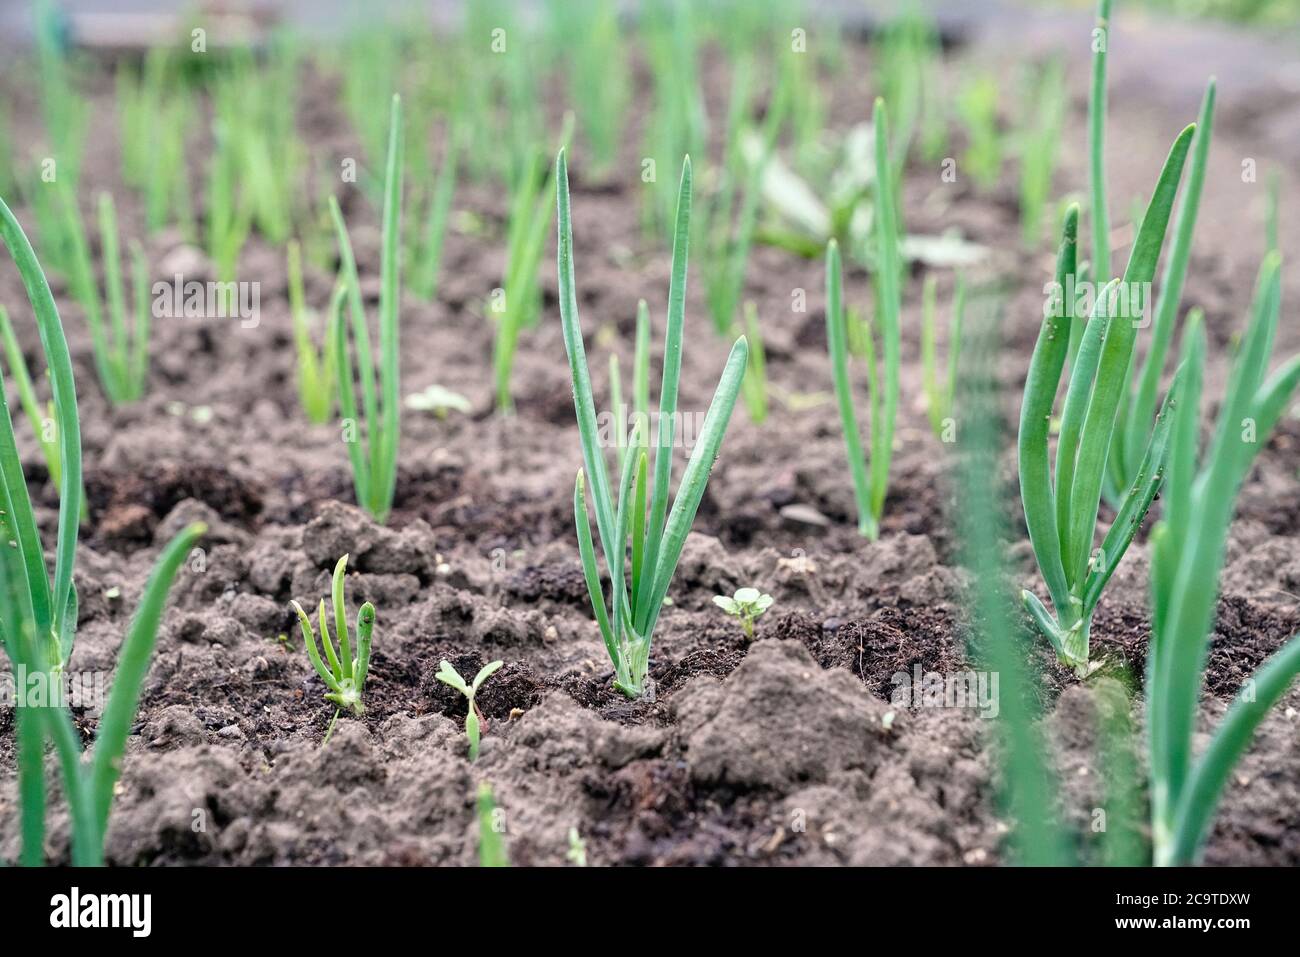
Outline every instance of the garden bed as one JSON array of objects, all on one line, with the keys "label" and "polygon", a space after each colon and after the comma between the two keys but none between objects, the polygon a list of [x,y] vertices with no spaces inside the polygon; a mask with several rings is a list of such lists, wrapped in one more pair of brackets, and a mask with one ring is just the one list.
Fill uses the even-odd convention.
[{"label": "garden bed", "polygon": [[[472,411],[445,419],[405,409],[393,517],[381,527],[355,507],[347,456],[336,425],[307,425],[298,410],[284,254],[255,237],[245,249],[238,276],[261,282],[260,320],[157,320],[149,392],[139,405],[111,410],[91,374],[91,349],[78,306],[54,283],[77,368],[90,510],[76,581],[82,602],[75,668],[108,670],[158,549],[189,520],[204,519],[211,529],[174,588],[124,764],[105,854],[111,864],[472,864],[478,856],[477,784],[492,783],[513,864],[564,864],[575,827],[593,864],[996,864],[1004,859],[1007,824],[998,815],[991,724],[974,709],[891,705],[896,673],[975,669],[966,649],[965,573],[955,558],[953,470],[920,405],[920,269],[903,290],[902,389],[893,473],[879,542],[861,539],[834,399],[793,411],[778,400],[761,428],[737,409],[654,639],[651,695],[632,702],[619,693],[587,597],[573,529],[573,475],[581,460],[556,299],[553,237],[542,262],[543,322],[520,342],[513,418],[493,412],[492,327],[482,305],[502,276],[504,199],[488,186],[461,184],[434,304],[401,303],[403,394],[437,383],[469,397]],[[1243,488],[1222,583],[1201,718],[1208,729],[1255,666],[1300,628],[1299,422],[1285,417]],[[576,150],[572,194],[579,300],[599,405],[607,400],[607,353],[630,355],[638,298],[650,302],[655,376],[668,286],[669,252],[642,229],[637,178],[588,179]],[[1136,541],[1101,603],[1092,633],[1103,676],[1082,684],[1026,631],[1025,656],[1042,675],[1042,706],[1062,784],[1061,811],[1087,861],[1099,853],[1089,822],[1101,800],[1093,710],[1096,680],[1142,674],[1149,631],[1145,535]],[[1204,307],[1211,351],[1206,393],[1217,401],[1263,247],[1263,188],[1241,184],[1240,156],[1254,156],[1251,110],[1222,82],[1222,105],[1184,300]],[[1050,251],[1022,254],[1012,178],[987,193],[913,163],[904,179],[903,221],[919,234],[953,228],[993,251],[984,268],[1010,282],[998,369],[1007,422],[1014,422],[1052,260]],[[1205,855],[1209,864],[1300,864],[1300,690],[1290,690],[1231,779]],[[745,291],[764,315],[768,375],[775,394],[830,392],[821,262],[756,246]],[[365,716],[341,718],[327,750],[320,747],[334,711],[305,656],[290,598],[314,606],[339,555],[349,554],[348,597],[378,610]],[[1113,93],[1110,124],[1112,195],[1122,201],[1148,187],[1170,139],[1189,119]],[[727,351],[711,334],[697,273],[689,290],[681,406],[703,411]],[[356,151],[331,78],[321,75],[304,87],[300,126],[310,149],[341,157]],[[506,663],[482,688],[483,753],[471,766],[464,745],[465,698],[433,678],[443,658],[468,675],[495,658]],[[83,180],[93,188],[119,189],[111,95],[97,93]],[[342,194],[368,303],[378,297],[379,217],[358,192]],[[17,859],[18,837],[11,710],[0,715],[0,862]],[[1082,138],[1086,67],[1070,64],[1071,112],[1057,195],[1087,185]],[[1021,585],[1036,585],[1018,502],[1010,433],[998,478],[1013,539],[1006,548]],[[750,641],[710,600],[749,584],[776,598]],[[155,274],[194,273],[196,252],[161,233],[146,246]],[[36,448],[23,449],[43,528],[52,533],[58,499]],[[831,126],[864,120],[870,104],[866,80],[833,89]],[[308,302],[324,309],[334,277],[308,268]],[[67,817],[59,806],[50,818],[53,859],[66,855]],[[705,70],[706,99],[715,112],[726,106],[725,78]],[[120,217],[129,236],[141,233],[138,203],[119,193]],[[17,273],[0,269],[0,302],[24,303]],[[35,122],[31,90],[16,90],[17,133]],[[849,268],[845,296],[859,304],[869,297],[865,272]],[[847,77],[869,77],[869,51],[850,45]],[[1282,321],[1276,354],[1300,349],[1296,324]],[[1283,216],[1282,249],[1297,248],[1294,219]],[[940,272],[940,316],[951,293],[950,273]],[[791,312],[794,289],[807,289],[807,312]],[[35,328],[22,321],[19,338],[35,354]],[[982,55],[980,47],[950,50],[955,61]],[[630,145],[615,170],[638,169]],[[1300,295],[1292,269],[1283,309]],[[94,732],[94,715],[77,713],[82,734]]]}]

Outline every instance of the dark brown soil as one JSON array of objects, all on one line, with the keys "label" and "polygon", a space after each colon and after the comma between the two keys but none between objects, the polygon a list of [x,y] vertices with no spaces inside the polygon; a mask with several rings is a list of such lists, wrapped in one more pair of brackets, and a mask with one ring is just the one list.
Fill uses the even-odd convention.
[{"label": "dark brown soil", "polygon": [[[254,237],[239,274],[262,283],[262,321],[256,329],[192,321],[156,322],[151,390],[138,408],[110,411],[94,380],[83,316],[66,295],[58,296],[77,364],[91,514],[76,575],[83,606],[74,669],[108,669],[160,544],[190,518],[210,522],[202,563],[183,572],[174,590],[126,759],[107,845],[112,864],[469,864],[476,860],[475,786],[489,781],[506,816],[509,853],[516,864],[562,864],[575,827],[593,864],[995,864],[1008,831],[996,812],[987,722],[973,710],[894,707],[895,674],[971,668],[961,604],[966,575],[955,566],[946,448],[930,434],[919,399],[919,273],[907,286],[903,340],[903,389],[893,479],[880,542],[856,535],[851,485],[833,404],[792,412],[778,401],[761,429],[738,408],[655,637],[652,695],[633,703],[611,689],[611,670],[587,602],[572,529],[572,482],[580,458],[550,266],[543,269],[544,322],[524,339],[515,374],[517,416],[491,414],[491,324],[481,304],[501,279],[501,236],[453,230],[448,237],[437,303],[402,303],[403,393],[436,383],[468,395],[474,412],[444,420],[405,411],[394,518],[383,529],[354,508],[346,455],[334,427],[306,425],[297,406],[283,257]],[[1300,425],[1284,421],[1246,483],[1230,548],[1209,664],[1203,722],[1208,729],[1252,669],[1300,626]],[[608,351],[629,354],[637,298],[649,299],[659,341],[668,283],[668,252],[642,234],[634,182],[588,183],[575,159],[573,202],[579,298],[599,402],[606,400]],[[1239,181],[1240,156],[1277,166],[1249,137],[1254,114],[1221,75],[1220,116],[1185,300],[1204,306],[1213,343],[1226,344],[1243,319],[1262,245],[1262,201]],[[995,251],[989,265],[1012,283],[999,376],[1013,422],[1052,254],[1019,252],[1013,162],[992,195],[910,168],[903,203],[909,231],[934,234],[951,227]],[[1228,788],[1206,858],[1216,864],[1300,864],[1300,754],[1295,747],[1299,691],[1271,714]],[[769,376],[785,392],[829,391],[820,263],[756,248],[746,289],[766,323]],[[374,601],[379,615],[364,718],[342,718],[328,748],[319,746],[333,713],[302,649],[289,599],[314,606],[346,551],[349,602]],[[1094,695],[1034,643],[1025,652],[1042,676],[1041,700],[1063,780],[1062,817],[1077,826],[1085,855],[1098,774],[1090,727]],[[1151,183],[1170,138],[1190,117],[1155,110],[1137,90],[1111,100],[1110,161],[1115,212]],[[1148,631],[1146,545],[1137,541],[1102,603],[1092,633],[1107,673],[1142,676]],[[709,334],[698,276],[690,288],[682,405],[704,409],[727,347]],[[98,93],[86,189],[113,188],[127,234],[139,233],[140,205],[120,185],[113,110]],[[496,658],[506,665],[482,687],[483,749],[477,764],[467,762],[463,698],[433,678],[443,657],[465,675]],[[305,90],[304,131],[330,155],[356,147],[329,84]],[[10,714],[0,712],[0,864],[18,852]],[[776,597],[751,644],[709,599],[752,583]],[[1082,114],[1086,67],[1072,63],[1073,109],[1057,192],[1085,184]],[[348,195],[345,205],[372,304],[378,284],[378,226],[367,202]],[[1014,453],[1008,445],[1001,468],[1018,585],[1038,586],[1015,502]],[[871,76],[858,48],[833,97],[833,126],[860,121],[870,97],[846,78]],[[15,271],[0,265],[0,291],[31,357],[38,345]],[[500,224],[504,199],[486,186],[464,184],[455,205]],[[56,500],[34,446],[23,455],[50,529]],[[308,302],[323,308],[332,277],[309,270]],[[157,235],[147,249],[160,276],[177,243]],[[65,859],[67,819],[55,811],[49,853]],[[1277,354],[1300,349],[1300,325],[1282,322]],[[1283,249],[1300,249],[1300,218],[1283,213]],[[826,525],[797,523],[781,512],[794,504],[821,512]],[[868,301],[866,274],[850,269],[847,295]],[[1221,385],[1227,349],[1213,355],[1209,394]],[[809,312],[789,313],[792,289],[808,290]],[[20,133],[37,122],[26,98],[15,118]],[[1139,35],[1124,56],[1139,63],[1143,41]],[[1283,298],[1300,300],[1293,269]]]}]

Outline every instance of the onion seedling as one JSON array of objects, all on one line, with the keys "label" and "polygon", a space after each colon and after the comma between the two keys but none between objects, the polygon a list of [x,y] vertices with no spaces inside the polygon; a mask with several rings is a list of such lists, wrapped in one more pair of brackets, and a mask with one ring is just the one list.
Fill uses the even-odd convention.
[{"label": "onion seedling", "polygon": [[1118,507],[1123,491],[1137,481],[1143,450],[1151,434],[1159,387],[1172,341],[1190,256],[1193,235],[1206,171],[1215,103],[1216,83],[1211,78],[1204,95],[1193,139],[1187,177],[1174,222],[1173,239],[1163,272],[1150,333],[1150,342],[1138,376],[1136,390],[1124,393],[1107,462],[1107,481],[1104,488],[1108,502]]},{"label": "onion seedling", "polygon": [[1002,163],[1001,135],[998,126],[998,102],[999,92],[997,77],[987,71],[969,77],[955,99],[956,111],[966,131],[968,144],[962,158],[962,165],[981,189],[988,190],[997,185]]},{"label": "onion seedling", "polygon": [[645,57],[651,71],[653,94],[651,112],[646,127],[642,178],[647,184],[643,205],[643,223],[647,231],[668,230],[674,223],[674,196],[670,177],[646,176],[659,163],[667,164],[670,157],[702,154],[706,145],[708,125],[699,72],[700,45],[695,22],[698,12],[688,3],[653,3],[643,11],[641,34],[646,45]]},{"label": "onion seedling", "polygon": [[895,204],[887,198],[895,196],[888,153],[888,124],[885,103],[879,98],[875,101],[874,114],[876,171],[877,302],[881,342],[885,363],[883,390],[878,379],[875,345],[870,335],[864,337],[870,354],[866,358],[871,428],[871,452],[869,477],[863,454],[848,372],[847,326],[842,301],[842,272],[838,242],[832,239],[827,248],[827,336],[835,387],[858,510],[858,532],[872,540],[877,539],[888,483],[899,389],[899,335],[901,270]]},{"label": "onion seedling", "polygon": [[905,163],[913,142],[917,140],[927,161],[936,161],[943,156],[948,135],[943,105],[945,100],[940,84],[941,77],[937,67],[940,48],[938,30],[932,19],[913,9],[908,9],[889,22],[882,24],[873,45],[881,95],[894,118],[895,133],[892,144],[893,183],[900,184]]},{"label": "onion seedling", "polygon": [[90,110],[89,102],[78,94],[76,87],[76,66],[68,52],[66,21],[63,12],[50,0],[36,0],[33,11],[34,33],[40,99],[50,155],[57,158],[60,176],[75,191],[80,178],[80,169]]},{"label": "onion seedling", "polygon": [[1164,500],[1164,516],[1152,534],[1151,581],[1153,634],[1147,656],[1147,718],[1150,752],[1152,835],[1155,864],[1190,865],[1198,857],[1229,775],[1250,742],[1257,726],[1300,671],[1300,637],[1293,637],[1253,674],[1197,760],[1193,753],[1196,720],[1227,537],[1238,492],[1252,462],[1289,403],[1300,377],[1300,356],[1293,357],[1269,378],[1265,376],[1278,320],[1281,288],[1279,255],[1269,251],[1261,269],[1251,319],[1232,368],[1214,435],[1202,458],[1198,453],[1205,338],[1200,321],[1191,321],[1183,342],[1183,371],[1177,382]]},{"label": "onion seedling", "polygon": [[954,398],[956,393],[961,333],[965,304],[965,285],[963,277],[957,276],[948,335],[948,352],[947,373],[944,381],[940,382],[937,367],[935,317],[936,278],[931,274],[926,280],[923,290],[921,345],[923,369],[923,385],[928,416],[934,436],[944,439],[952,418]]},{"label": "onion seedling", "polygon": [[[68,234],[71,239],[71,290],[84,309],[91,336],[96,371],[105,395],[115,407],[143,398],[148,368],[151,310],[146,263],[143,251],[137,243],[131,244],[134,327],[128,330],[127,311],[119,253],[119,237],[114,203],[109,192],[100,193],[98,203],[99,223],[106,299],[101,300],[84,228],[72,193],[64,191],[67,202]],[[103,317],[106,310],[109,321],[106,328]]]},{"label": "onion seedling", "polygon": [[727,614],[738,619],[747,638],[752,640],[754,635],[754,621],[768,610],[775,600],[771,596],[751,587],[739,588],[731,597],[723,595],[713,596],[713,602]]},{"label": "onion seedling", "polygon": [[743,59],[736,65],[728,118],[725,157],[719,171],[719,184],[707,203],[698,203],[696,212],[706,286],[706,296],[716,331],[724,335],[731,333],[737,321],[736,313],[743,294],[748,259],[756,228],[763,174],[772,155],[786,114],[787,83],[778,83],[756,144],[756,155],[747,162],[742,147],[744,116],[749,107],[751,61]]},{"label": "onion seedling", "polygon": [[225,283],[234,281],[242,251],[251,229],[252,221],[251,204],[246,190],[240,189],[240,160],[238,154],[237,131],[219,114],[212,121],[213,148],[208,166],[205,231],[206,249],[218,281]]},{"label": "onion seedling", "polygon": [[[668,501],[677,424],[690,224],[692,174],[689,157],[685,158],[678,193],[653,478],[651,484],[647,450],[640,447],[645,432],[638,421],[628,447],[639,451],[625,457],[615,499],[598,435],[594,400],[578,313],[567,168],[562,150],[556,160],[559,296],[563,330],[584,462],[575,480],[574,507],[580,554],[589,595],[615,674],[614,687],[633,699],[645,692],[653,633],[686,539],[718,455],[745,373],[748,349],[744,336],[735,341],[686,467],[670,513]],[[607,608],[599,576],[588,511],[589,496],[611,580],[612,611]],[[631,537],[630,585],[627,566],[629,532]]]},{"label": "onion seedling", "polygon": [[[341,259],[340,278],[346,296],[335,295],[331,321],[334,359],[339,391],[339,408],[352,469],[357,502],[382,524],[390,513],[395,490],[400,426],[399,362],[400,250],[399,246],[403,168],[402,158],[403,140],[400,96],[392,96],[384,193],[379,311],[379,380],[377,385],[371,343],[351,241],[336,198],[331,196],[329,202]],[[349,308],[355,353],[355,374],[359,380],[364,421],[364,443],[358,411],[353,358],[348,349],[348,325],[341,316],[344,297]]]},{"label": "onion seedling", "polygon": [[24,232],[5,202],[0,198],[0,236],[15,262],[37,320],[52,387],[52,414],[58,446],[60,495],[53,575],[49,573],[36,520],[18,455],[8,405],[0,400],[0,532],[11,547],[0,549],[0,635],[20,686],[41,685],[58,691],[59,701],[17,708],[16,731],[23,863],[41,864],[44,855],[45,813],[44,751],[47,739],[53,742],[62,772],[62,789],[70,808],[73,864],[94,866],[103,862],[103,844],[126,741],[132,727],[166,599],[174,576],[205,528],[200,522],[186,527],[166,546],[148,580],[118,656],[116,674],[96,733],[91,761],[84,761],[82,742],[62,694],[63,675],[73,650],[78,619],[78,601],[73,576],[83,495],[80,430],[72,366],[64,332],[46,277]]},{"label": "onion seedling", "polygon": [[434,676],[441,682],[455,689],[465,696],[468,704],[465,725],[466,732],[469,743],[469,761],[476,761],[479,752],[481,719],[475,702],[476,694],[486,679],[503,666],[503,661],[499,660],[491,662],[482,667],[469,685],[448,661],[442,659],[438,673]]},{"label": "onion seedling", "polygon": [[318,620],[327,663],[322,660],[314,629],[308,615],[296,600],[290,601],[298,617],[307,654],[315,670],[328,689],[324,697],[335,705],[335,712],[321,745],[328,744],[341,711],[349,708],[357,717],[365,713],[363,698],[364,685],[369,672],[373,629],[376,615],[373,604],[366,602],[359,608],[356,624],[356,656],[352,651],[353,645],[347,619],[344,579],[348,557],[344,555],[337,561],[332,578],[331,601],[338,647],[336,651],[329,632],[324,597],[319,601]]},{"label": "onion seedling", "polygon": [[1025,108],[1024,127],[1019,131],[1020,181],[1020,210],[1022,241],[1026,248],[1036,248],[1042,239],[1043,213],[1049,200],[1067,103],[1064,69],[1060,61],[1054,59],[1039,70],[1030,71],[1025,81]]},{"label": "onion seedling", "polygon": [[[313,341],[311,330],[312,315],[306,307],[303,286],[300,246],[296,240],[290,240],[287,249],[288,289],[294,329],[294,338],[297,355],[297,383],[300,403],[309,421],[315,424],[323,424],[329,421],[334,408],[335,370],[336,352],[331,347],[331,332],[327,326],[324,343],[318,348]],[[331,320],[338,315],[338,308],[330,308],[328,316]],[[343,287],[336,289],[335,296],[340,295]]]},{"label": "onion seedling", "polygon": [[[1088,126],[1089,176],[1092,257],[1090,261],[1093,278],[1099,287],[1110,280],[1109,216],[1105,177],[1105,126],[1107,110],[1106,66],[1110,32],[1111,0],[1098,0],[1096,22],[1092,36],[1093,55],[1087,120]],[[1080,333],[1074,335],[1075,346],[1070,350],[1073,363]]]},{"label": "onion seedling", "polygon": [[1169,431],[1167,398],[1136,475],[1098,552],[1092,550],[1109,446],[1123,395],[1127,393],[1137,324],[1118,289],[1148,288],[1157,264],[1185,160],[1195,131],[1194,123],[1182,131],[1172,146],[1143,219],[1122,281],[1111,280],[1097,297],[1070,374],[1057,448],[1054,477],[1049,462],[1049,435],[1053,405],[1067,357],[1074,304],[1065,293],[1076,270],[1078,209],[1074,204],[1067,212],[1057,263],[1055,283],[1030,363],[1022,402],[1018,447],[1021,496],[1032,547],[1053,606],[1051,613],[1031,591],[1022,592],[1023,603],[1062,661],[1085,676],[1089,671],[1089,632],[1092,616],[1104,588],[1135,535],[1160,486]]},{"label": "onion seedling", "polygon": [[[639,448],[645,451],[649,443],[649,370],[650,324],[648,304],[644,299],[639,299],[637,311],[633,368],[633,389],[632,424],[641,423]],[[610,354],[610,394],[614,426],[613,437],[618,449],[618,464],[620,471],[624,466],[628,448],[628,411],[624,404],[618,355]]]},{"label": "onion seedling", "polygon": [[122,173],[124,181],[143,195],[147,229],[153,234],[174,222],[190,242],[194,235],[193,211],[185,162],[185,146],[193,104],[175,65],[170,47],[153,47],[146,53],[138,78],[132,65],[119,64],[116,69],[116,99],[120,122],[119,135],[122,151]]},{"label": "onion seedling", "polygon": [[978,650],[981,668],[1000,678],[999,708],[994,724],[1001,767],[996,790],[1000,805],[1014,825],[1009,838],[1010,850],[1019,864],[1031,866],[1061,866],[1072,862],[1071,844],[1056,815],[1058,787],[1034,706],[1039,699],[1034,672],[1027,665],[1019,622],[1006,601],[1003,514],[997,490],[1000,413],[995,360],[1002,346],[999,336],[1000,316],[989,311],[986,297],[978,296],[973,301],[971,336],[963,366],[960,401],[963,417],[959,455],[955,459],[960,490],[956,518],[961,563],[973,574],[968,613],[978,632],[970,647]]},{"label": "onion seedling", "polygon": [[[47,402],[43,413],[21,349],[6,310],[0,305],[0,332],[10,373],[15,381],[24,414],[41,448],[51,483],[56,487],[61,487],[62,464],[60,458],[60,445],[58,437],[58,421],[55,413],[53,401]],[[80,518],[83,523],[89,519],[89,503],[83,487]]]},{"label": "onion seedling", "polygon": [[[284,243],[292,236],[298,187],[301,182],[306,151],[296,134],[295,113],[298,63],[294,49],[282,40],[270,45],[264,67],[254,63],[250,50],[238,49],[219,73],[212,95],[215,120],[227,139],[229,174],[240,187],[240,202],[249,221],[272,244]],[[214,212],[209,197],[209,213]]]},{"label": "onion seedling", "polygon": [[[521,330],[536,325],[541,309],[541,293],[538,276],[546,235],[552,220],[551,205],[549,199],[554,174],[545,172],[543,153],[532,151],[529,162],[513,184],[507,234],[507,265],[503,285],[493,293],[491,309],[497,321],[493,358],[498,409],[508,414],[514,410],[509,384]],[[573,116],[570,112],[565,117],[559,148],[565,148],[571,135]]]},{"label": "onion seedling", "polygon": [[562,44],[568,69],[566,79],[569,103],[574,104],[581,133],[591,155],[593,177],[599,179],[610,171],[616,159],[630,91],[630,78],[626,70],[627,55],[620,33],[617,7],[602,0],[558,0],[549,4],[556,38]]},{"label": "onion seedling", "polygon": [[31,377],[5,307],[0,306],[0,330],[9,372],[16,385],[24,414],[41,448],[51,483],[57,487],[61,484],[61,468],[59,443],[55,423],[53,402],[48,403],[43,410],[37,398]]},{"label": "onion seedling", "polygon": [[411,218],[413,234],[408,243],[409,287],[416,297],[426,302],[434,299],[437,291],[443,247],[458,175],[459,133],[456,127],[446,133],[447,139],[443,161],[435,185],[424,190],[429,194],[427,207],[422,218],[417,212],[420,204],[416,203],[417,214]]}]

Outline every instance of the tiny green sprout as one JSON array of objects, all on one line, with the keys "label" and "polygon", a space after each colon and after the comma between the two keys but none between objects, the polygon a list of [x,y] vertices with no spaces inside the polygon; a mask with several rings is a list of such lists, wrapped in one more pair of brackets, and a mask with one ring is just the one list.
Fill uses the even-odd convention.
[{"label": "tiny green sprout", "polygon": [[450,411],[468,414],[472,407],[469,399],[462,395],[437,384],[432,384],[420,392],[410,394],[405,397],[405,407],[415,411],[431,411],[439,420],[446,420]]},{"label": "tiny green sprout", "polygon": [[732,598],[722,595],[714,596],[713,602],[729,615],[739,619],[747,638],[752,640],[754,633],[754,620],[762,615],[772,605],[774,600],[771,595],[763,593],[752,587],[745,587],[737,590]]},{"label": "tiny green sprout", "polygon": [[468,685],[451,664],[447,660],[442,660],[436,678],[440,681],[461,692],[467,698],[468,706],[465,728],[469,741],[469,758],[471,762],[477,759],[480,741],[480,719],[474,697],[484,681],[504,665],[502,660],[494,661],[484,666],[474,678],[472,684]]},{"label": "tiny green sprout", "polygon": [[587,861],[586,846],[576,827],[569,827],[568,832],[568,839],[569,847],[565,857],[577,867],[587,867]]},{"label": "tiny green sprout", "polygon": [[365,712],[362,693],[369,668],[375,610],[370,602],[363,603],[358,613],[356,625],[357,655],[353,656],[347,620],[344,592],[344,577],[348,556],[344,555],[335,566],[332,578],[332,605],[338,644],[337,653],[331,640],[327,623],[325,601],[321,598],[318,614],[322,642],[328,662],[322,661],[314,630],[307,614],[296,600],[291,602],[299,618],[307,653],[317,673],[328,688],[325,698],[337,706],[322,745],[328,744],[340,713],[345,707],[359,716]]}]

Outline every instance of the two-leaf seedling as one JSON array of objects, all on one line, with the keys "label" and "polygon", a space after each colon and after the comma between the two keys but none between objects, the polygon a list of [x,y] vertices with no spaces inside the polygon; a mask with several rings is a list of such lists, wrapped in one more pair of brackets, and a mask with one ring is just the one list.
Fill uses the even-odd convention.
[{"label": "two-leaf seedling", "polygon": [[469,759],[474,762],[478,755],[480,740],[480,720],[475,702],[475,697],[483,682],[503,665],[503,661],[499,660],[491,662],[483,667],[468,686],[464,680],[452,665],[447,660],[442,660],[436,678],[440,681],[459,691],[467,698],[468,708],[465,725],[467,736],[469,740]]},{"label": "two-leaf seedling", "polygon": [[769,609],[774,600],[771,595],[763,593],[752,587],[739,588],[731,597],[723,595],[713,596],[713,602],[729,615],[739,620],[747,638],[752,640],[754,636],[754,621]]}]

